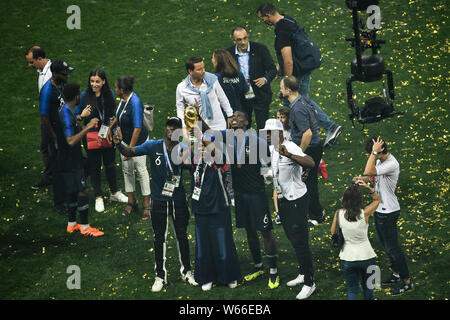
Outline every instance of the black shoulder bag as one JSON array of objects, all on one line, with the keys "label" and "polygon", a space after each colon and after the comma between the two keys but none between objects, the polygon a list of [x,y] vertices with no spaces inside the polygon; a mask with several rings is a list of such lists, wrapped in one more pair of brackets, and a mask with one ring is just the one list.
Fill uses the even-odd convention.
[{"label": "black shoulder bag", "polygon": [[344,238],[342,231],[339,224],[339,217],[340,213],[339,210],[336,214],[336,226],[334,234],[332,236],[331,243],[332,247],[340,249],[343,247],[345,241]]}]

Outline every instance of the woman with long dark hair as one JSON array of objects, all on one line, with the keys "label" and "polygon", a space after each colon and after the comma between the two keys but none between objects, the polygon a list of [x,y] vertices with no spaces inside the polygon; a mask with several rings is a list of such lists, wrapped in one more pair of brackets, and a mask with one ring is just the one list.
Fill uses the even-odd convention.
[{"label": "woman with long dark hair", "polygon": [[228,51],[222,49],[218,49],[213,54],[212,59],[212,63],[214,67],[214,72],[218,79],[229,101],[234,113],[236,111],[242,111],[242,107],[241,100],[249,90],[249,86],[246,81],[236,61]]},{"label": "woman with long dark hair", "polygon": [[[114,95],[108,83],[106,75],[104,71],[100,69],[94,69],[89,73],[87,89],[83,91],[79,108],[80,111],[87,109],[91,115],[84,118],[85,125],[93,118],[99,118],[97,126],[90,130],[89,136],[93,134],[98,136],[101,128],[105,128],[110,126],[110,120],[114,115],[116,106]],[[112,145],[85,143],[87,151],[89,172],[91,183],[93,187],[96,199],[95,202],[95,209],[98,213],[104,211],[104,205],[102,193],[101,170],[102,161],[105,169],[105,173],[109,186],[111,194],[110,198],[112,201],[127,202],[127,197],[117,188],[116,173],[115,150]]]},{"label": "woman with long dark hair", "polygon": [[[357,179],[344,193],[342,200],[342,209],[338,210],[335,214],[331,229],[333,235],[338,225],[341,229],[345,241],[339,255],[341,262],[341,267],[347,283],[348,291],[348,300],[358,300],[359,280],[361,278],[363,290],[365,300],[373,300],[373,287],[368,286],[368,279],[373,272],[372,268],[376,266],[376,255],[372,247],[368,238],[369,217],[373,215],[380,202],[380,198],[377,193],[365,182],[361,179]],[[367,206],[363,208],[362,192],[360,186],[366,188],[372,196],[372,202]]]}]

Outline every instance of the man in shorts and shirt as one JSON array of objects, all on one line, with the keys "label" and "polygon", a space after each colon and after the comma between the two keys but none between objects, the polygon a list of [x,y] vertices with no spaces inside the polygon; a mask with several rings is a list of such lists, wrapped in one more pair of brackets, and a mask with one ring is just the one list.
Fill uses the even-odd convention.
[{"label": "man in shorts and shirt", "polygon": [[414,288],[414,285],[409,273],[405,255],[398,240],[398,232],[397,223],[400,213],[400,206],[395,191],[400,171],[399,163],[395,158],[388,150],[387,144],[379,137],[373,137],[366,141],[365,148],[368,158],[364,172],[364,177],[357,177],[353,179],[362,178],[365,182],[369,181],[371,177],[375,178],[374,190],[378,192],[381,201],[374,214],[376,230],[379,240],[386,251],[390,259],[392,272],[388,279],[382,280],[381,285],[397,284],[391,291],[391,295],[399,295]]},{"label": "man in shorts and shirt", "polygon": [[151,217],[152,225],[154,232],[154,244],[156,277],[152,288],[152,292],[159,292],[167,282],[166,258],[167,238],[169,222],[169,217],[172,218],[176,236],[181,267],[180,271],[182,279],[188,282],[192,285],[198,286],[191,271],[190,252],[187,236],[187,229],[189,221],[189,212],[186,201],[186,194],[183,186],[182,175],[182,167],[181,160],[178,165],[173,162],[174,157],[180,157],[182,152],[182,144],[177,141],[172,141],[172,135],[175,130],[182,128],[182,120],[177,117],[171,117],[166,123],[166,135],[165,139],[153,140],[149,140],[140,145],[130,148],[123,145],[120,129],[117,129],[117,134],[113,136],[114,142],[123,156],[130,157],[146,155],[149,157],[151,165],[151,196],[152,202]]},{"label": "man in shorts and shirt", "polygon": [[[81,96],[80,85],[73,83],[65,86],[63,91],[66,101],[58,112],[58,116],[59,120],[56,127],[56,133],[58,145],[57,162],[67,200],[68,218],[67,232],[72,233],[77,230],[83,235],[93,237],[99,237],[104,235],[104,232],[90,226],[88,222],[89,205],[88,188],[84,174],[81,143],[82,138],[97,124],[99,118],[93,118],[82,130],[78,123],[75,114],[76,105],[80,103]],[[76,211],[78,211],[80,216],[80,225],[76,220]]]},{"label": "man in shorts and shirt", "polygon": [[300,147],[293,142],[284,139],[284,129],[281,121],[274,119],[267,119],[264,130],[266,133],[268,142],[271,146],[272,157],[271,161],[273,178],[276,195],[279,201],[279,212],[283,227],[288,238],[295,250],[300,269],[300,274],[294,279],[288,282],[287,285],[293,287],[304,282],[303,288],[296,297],[300,300],[308,298],[316,289],[313,277],[313,269],[312,256],[309,244],[308,213],[308,207],[309,197],[305,183],[302,181],[303,167],[312,168],[315,166],[313,159],[302,152]]}]

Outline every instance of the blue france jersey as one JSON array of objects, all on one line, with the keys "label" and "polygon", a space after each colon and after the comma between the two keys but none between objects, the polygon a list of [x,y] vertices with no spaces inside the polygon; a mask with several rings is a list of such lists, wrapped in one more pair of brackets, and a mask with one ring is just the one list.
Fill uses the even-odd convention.
[{"label": "blue france jersey", "polygon": [[55,131],[56,131],[58,146],[57,160],[59,168],[64,171],[68,171],[83,168],[81,142],[79,142],[72,147],[68,145],[66,138],[74,136],[81,131],[81,129],[77,122],[75,115],[68,105],[64,104],[58,111],[59,120]]},{"label": "blue france jersey", "polygon": [[39,109],[41,115],[47,115],[49,118],[51,124],[54,129],[59,120],[58,117],[58,111],[60,107],[64,104],[64,99],[62,93],[63,88],[59,89],[52,84],[50,79],[48,80],[41,89],[39,99]]},{"label": "blue france jersey", "polygon": [[[172,150],[167,150],[168,155],[168,159],[166,159],[163,146],[165,140],[162,139],[158,140],[149,140],[140,145],[139,145],[134,148],[136,156],[146,155],[150,158],[151,181],[151,199],[161,201],[182,200],[185,200],[185,192],[182,179],[182,166],[174,164],[171,158]],[[163,190],[166,179],[170,179],[172,176],[170,169],[171,166],[174,175],[180,175],[181,179],[179,187],[175,189],[172,197],[170,198],[161,194]],[[175,150],[182,146],[178,145]],[[171,161],[169,166],[167,161]]]}]

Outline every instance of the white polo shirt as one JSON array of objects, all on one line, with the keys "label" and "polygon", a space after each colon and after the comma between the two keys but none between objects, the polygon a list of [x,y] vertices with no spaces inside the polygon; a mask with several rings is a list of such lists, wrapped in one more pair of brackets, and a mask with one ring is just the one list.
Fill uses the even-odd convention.
[{"label": "white polo shirt", "polygon": [[[286,200],[292,201],[300,198],[306,194],[307,190],[306,184],[302,180],[303,167],[293,160],[284,156],[280,156],[279,152],[272,148],[271,147],[272,155],[272,171],[277,178],[280,185],[283,196]],[[300,156],[305,156],[301,148],[292,141],[284,141],[283,144],[289,153]]]},{"label": "white polo shirt", "polygon": [[377,212],[382,213],[389,213],[394,212],[400,210],[400,206],[397,198],[395,194],[395,191],[400,171],[399,163],[391,153],[386,160],[382,161],[377,159],[375,168],[376,168],[377,175],[375,178],[375,185],[374,190],[377,191],[380,197],[380,203],[376,210]]},{"label": "white polo shirt", "polygon": [[48,61],[42,70],[40,69],[37,70],[38,74],[39,74],[38,81],[38,88],[39,92],[40,92],[44,84],[52,77],[52,73],[50,69],[51,62],[49,59]]},{"label": "white polo shirt", "polygon": [[[213,119],[206,119],[205,110],[203,109],[200,94],[188,89],[184,80],[182,82],[178,84],[176,91],[176,101],[177,115],[183,122],[184,127],[184,112],[185,106],[189,105],[194,106],[195,104],[195,98],[198,102],[200,107],[199,112],[201,117],[212,130],[225,130],[227,127],[227,122],[223,115],[222,110],[223,109],[228,118],[233,115],[233,110],[218,80],[214,82],[213,88],[208,95],[213,113]],[[204,79],[199,91],[206,91],[208,87]]]}]

